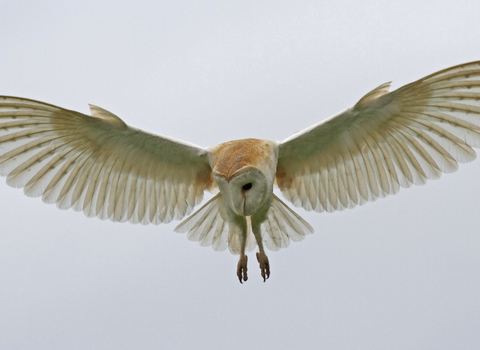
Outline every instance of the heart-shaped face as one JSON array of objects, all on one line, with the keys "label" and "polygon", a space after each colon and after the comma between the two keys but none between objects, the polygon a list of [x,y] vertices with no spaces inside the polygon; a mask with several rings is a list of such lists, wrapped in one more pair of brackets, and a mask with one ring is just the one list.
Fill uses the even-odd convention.
[{"label": "heart-shaped face", "polygon": [[269,192],[269,181],[263,172],[252,166],[247,166],[234,173],[229,182],[225,177],[213,175],[219,187],[225,202],[237,215],[246,216],[250,216],[259,210],[264,204]]}]

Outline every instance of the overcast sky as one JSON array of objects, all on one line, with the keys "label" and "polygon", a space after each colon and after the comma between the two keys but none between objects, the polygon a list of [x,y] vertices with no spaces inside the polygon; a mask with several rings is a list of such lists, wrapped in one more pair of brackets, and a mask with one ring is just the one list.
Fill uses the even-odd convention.
[{"label": "overcast sky", "polygon": [[[159,226],[120,224],[85,218],[80,212],[58,210],[7,186],[2,178],[0,185],[0,349],[480,349],[480,161],[462,165],[457,173],[361,207],[332,214],[311,213],[295,208],[314,228],[316,233],[280,252],[268,252],[272,271],[270,279],[263,284],[254,255],[250,254],[249,281],[240,286],[236,277],[237,256],[203,247],[172,231],[178,222]],[[449,66],[480,59],[480,1],[289,1],[181,1],[18,1],[2,0],[0,23],[0,94],[26,97],[88,113],[88,102],[110,110],[132,126],[205,146],[247,137],[281,140],[348,107],[373,88],[390,80],[395,88]]]}]

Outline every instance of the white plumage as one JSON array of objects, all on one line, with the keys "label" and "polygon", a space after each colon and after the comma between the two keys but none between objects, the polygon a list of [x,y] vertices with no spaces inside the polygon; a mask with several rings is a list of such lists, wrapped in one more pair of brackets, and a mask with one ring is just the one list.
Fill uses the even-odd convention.
[{"label": "white plumage", "polygon": [[24,189],[25,194],[32,197],[41,196],[45,203],[56,203],[60,209],[72,208],[89,216],[121,222],[156,224],[181,219],[202,201],[204,190],[221,191],[175,229],[179,232],[186,232],[189,239],[218,250],[229,248],[232,253],[241,255],[237,272],[240,282],[247,280],[247,258],[244,251],[260,247],[257,256],[264,280],[270,276],[269,264],[263,246],[273,250],[287,247],[290,241],[300,241],[314,229],[272,193],[276,184],[286,198],[296,206],[320,212],[351,208],[398,192],[401,187],[424,184],[427,180],[439,178],[441,174],[456,171],[459,163],[472,161],[477,156],[472,147],[480,147],[480,62],[473,62],[443,70],[388,93],[389,83],[381,85],[367,94],[354,106],[337,115],[295,134],[282,142],[251,139],[233,141],[205,148],[167,137],[154,135],[128,126],[117,116],[99,107],[90,106],[92,117],[37,101],[0,95],[0,172],[11,186]]}]

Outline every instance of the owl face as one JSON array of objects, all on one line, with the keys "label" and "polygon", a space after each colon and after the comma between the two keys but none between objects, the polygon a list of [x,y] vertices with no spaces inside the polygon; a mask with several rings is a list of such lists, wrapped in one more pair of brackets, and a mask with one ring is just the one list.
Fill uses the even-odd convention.
[{"label": "owl face", "polygon": [[215,180],[219,187],[225,202],[228,203],[229,207],[238,215],[245,216],[250,216],[259,210],[263,205],[267,198],[269,186],[267,177],[260,170],[253,166],[246,166],[236,172],[228,179],[222,175],[213,173]]},{"label": "owl face", "polygon": [[210,162],[212,166],[212,174],[221,192],[224,201],[235,214],[243,216],[251,216],[261,209],[268,201],[271,197],[276,169],[277,157],[277,142],[273,141],[252,139],[244,139],[224,143],[209,148]]}]

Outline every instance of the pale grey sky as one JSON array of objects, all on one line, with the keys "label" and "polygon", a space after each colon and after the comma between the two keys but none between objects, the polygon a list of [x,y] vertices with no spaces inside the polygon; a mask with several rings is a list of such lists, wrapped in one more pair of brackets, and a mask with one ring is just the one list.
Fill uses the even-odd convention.
[{"label": "pale grey sky", "polygon": [[[463,165],[457,173],[353,210],[327,214],[310,213],[295,208],[314,228],[316,233],[282,251],[269,253],[273,275],[263,284],[253,253],[250,257],[250,279],[242,286],[235,276],[237,257],[198,246],[172,230],[178,222],[160,226],[120,224],[85,218],[80,212],[60,211],[0,182],[0,349],[469,349],[480,349],[480,161]],[[233,139],[252,137],[280,140],[350,106],[371,89],[392,79],[393,89],[441,69],[480,58],[480,2],[476,1],[131,1],[2,1],[0,24],[0,94],[32,98],[87,113],[89,102],[110,110],[132,126],[206,146]]]}]

